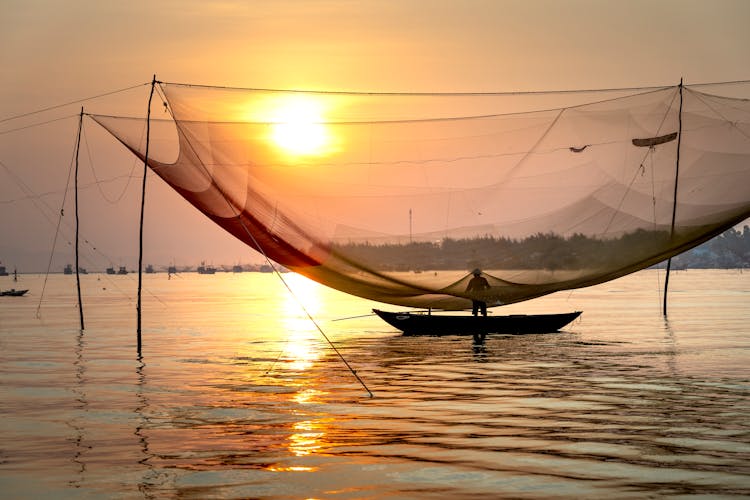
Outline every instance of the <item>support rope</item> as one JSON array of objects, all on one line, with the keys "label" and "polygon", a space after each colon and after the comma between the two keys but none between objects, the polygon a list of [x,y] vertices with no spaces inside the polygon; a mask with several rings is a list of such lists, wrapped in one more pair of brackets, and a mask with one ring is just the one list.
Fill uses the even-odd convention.
[{"label": "support rope", "polygon": [[599,93],[615,92],[644,91],[666,88],[670,86],[651,86],[629,87],[582,89],[515,91],[464,92],[390,92],[368,91],[334,90],[290,89],[221,86],[182,83],[177,82],[157,82],[161,84],[193,88],[206,88],[274,93],[298,93],[324,95],[374,96],[400,96],[431,97],[463,97],[479,96],[513,96],[547,94]]},{"label": "support rope", "polygon": [[60,104],[51,106],[37,110],[16,115],[0,119],[0,123],[1,123],[37,114],[75,104],[79,104],[88,101],[112,95],[137,88],[149,84],[147,83],[143,83],[120,89],[84,98],[75,100]]},{"label": "support rope", "polygon": [[53,260],[57,240],[60,232],[60,228],[64,214],[64,208],[70,183],[70,178],[73,171],[73,164],[74,160],[72,157],[65,185],[65,189],[59,212],[59,214],[54,235],[46,272],[36,311],[36,317],[40,318],[41,305],[43,300]]}]

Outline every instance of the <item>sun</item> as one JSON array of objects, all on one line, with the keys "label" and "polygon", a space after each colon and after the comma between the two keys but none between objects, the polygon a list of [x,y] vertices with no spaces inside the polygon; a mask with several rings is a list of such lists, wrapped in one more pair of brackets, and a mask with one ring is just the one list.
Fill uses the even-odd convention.
[{"label": "sun", "polygon": [[329,130],[323,121],[323,113],[322,106],[317,102],[306,96],[294,96],[286,99],[277,106],[272,112],[272,127],[271,138],[274,144],[286,153],[295,156],[308,156],[325,154],[331,141]]}]

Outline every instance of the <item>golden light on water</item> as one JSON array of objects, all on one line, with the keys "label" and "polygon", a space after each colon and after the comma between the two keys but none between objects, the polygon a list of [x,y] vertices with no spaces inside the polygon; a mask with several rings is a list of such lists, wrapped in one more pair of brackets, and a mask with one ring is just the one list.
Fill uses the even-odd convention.
[{"label": "golden light on water", "polygon": [[316,343],[308,335],[295,332],[290,334],[289,342],[286,348],[284,357],[288,362],[287,368],[296,371],[304,371],[310,368],[312,365],[320,356]]},{"label": "golden light on water", "polygon": [[282,324],[288,336],[288,340],[285,350],[285,358],[290,361],[289,368],[298,371],[307,370],[321,356],[319,335],[315,326],[302,309],[301,303],[314,318],[320,307],[320,285],[309,279],[297,274],[289,273],[284,278],[295,296],[287,293],[283,307],[284,314]]},{"label": "golden light on water", "polygon": [[316,467],[294,466],[270,466],[265,469],[274,472],[314,472],[319,469]]},{"label": "golden light on water", "polygon": [[320,439],[325,435],[325,427],[321,422],[315,421],[302,421],[294,424],[293,429],[296,432],[289,437],[289,450],[296,456],[305,456],[317,452],[321,447]]},{"label": "golden light on water", "polygon": [[296,403],[303,404],[308,404],[318,402],[320,396],[324,394],[322,391],[310,388],[303,390],[294,395],[293,399]]}]

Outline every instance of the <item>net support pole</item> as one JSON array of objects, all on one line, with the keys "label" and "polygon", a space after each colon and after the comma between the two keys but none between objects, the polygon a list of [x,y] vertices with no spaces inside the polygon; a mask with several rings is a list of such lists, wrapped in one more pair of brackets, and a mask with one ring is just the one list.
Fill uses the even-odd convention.
[{"label": "net support pole", "polygon": [[142,351],[142,316],[141,312],[142,298],[142,280],[143,258],[143,232],[145,205],[145,195],[148,166],[149,147],[150,139],[150,123],[151,105],[156,83],[156,75],[154,75],[152,81],[147,107],[146,138],[142,184],[140,217],[139,230],[139,247],[138,270],[137,310],[137,354],[140,359]]},{"label": "net support pole", "polygon": [[79,156],[84,110],[82,106],[80,114],[75,156],[74,194],[75,198],[75,257],[76,279],[78,302],[80,325],[80,330],[84,331],[84,317],[81,291],[79,265],[79,209],[78,190],[79,168]]},{"label": "net support pole", "polygon": [[[682,129],[683,88],[683,81],[681,78],[679,86],[679,103],[678,126],[677,146],[676,157],[675,177],[673,199],[673,208],[670,233],[670,240],[673,236],[675,227],[678,189],[679,170]],[[667,316],[667,298],[670,270],[671,272],[671,262],[672,258],[670,257],[667,262],[663,299],[663,316]]]}]

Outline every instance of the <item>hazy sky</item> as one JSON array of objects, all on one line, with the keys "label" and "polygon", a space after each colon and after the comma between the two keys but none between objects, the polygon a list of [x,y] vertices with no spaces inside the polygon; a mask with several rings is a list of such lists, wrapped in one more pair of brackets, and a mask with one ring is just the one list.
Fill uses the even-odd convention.
[{"label": "hazy sky", "polygon": [[[750,79],[750,1],[722,1],[499,1],[480,0],[316,1],[131,1],[127,2],[4,0],[0,6],[0,181],[0,262],[27,271],[46,269],[69,171],[81,103],[12,121],[5,118],[149,81],[154,73],[160,80],[232,86],[393,91],[490,91],[566,89],[677,84],[682,76],[686,83]],[[91,268],[102,269],[103,262],[133,266],[137,252],[137,225],[141,168],[89,121],[85,127],[86,186],[81,195],[89,205],[81,221]],[[196,265],[202,258],[215,264],[258,261],[255,255],[206,221],[155,177],[151,177],[147,197],[146,262]],[[148,86],[83,104],[89,113],[144,115]],[[73,204],[70,193],[56,247],[55,272],[72,259],[71,232]],[[62,117],[67,119],[22,130],[15,129]]]}]

